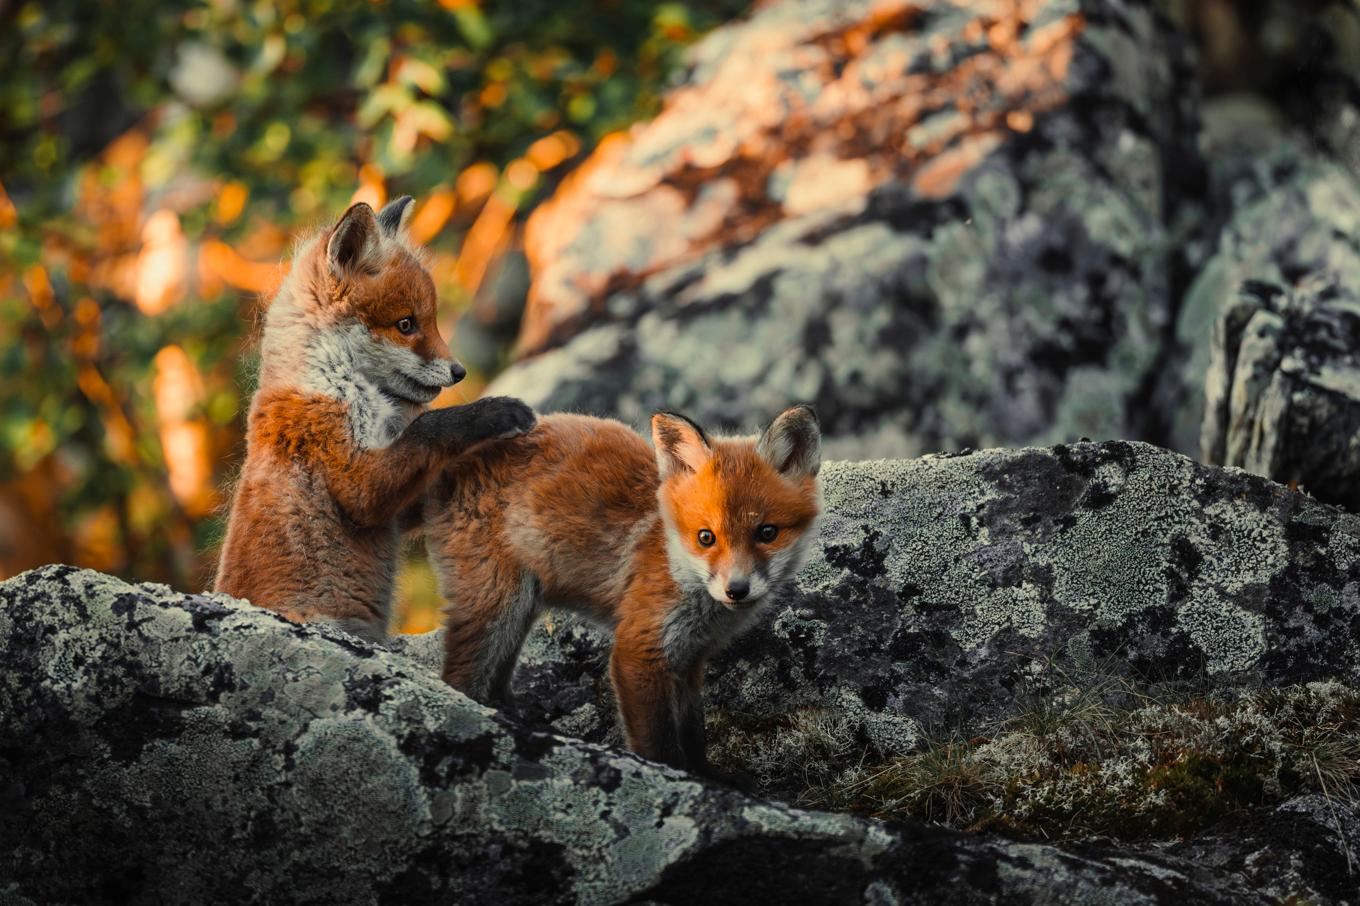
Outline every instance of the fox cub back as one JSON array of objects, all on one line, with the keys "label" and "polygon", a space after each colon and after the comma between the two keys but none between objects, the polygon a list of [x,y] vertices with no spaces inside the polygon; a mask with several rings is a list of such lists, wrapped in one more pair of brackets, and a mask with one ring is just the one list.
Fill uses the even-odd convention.
[{"label": "fox cub back", "polygon": [[438,333],[435,286],[405,232],[412,199],[404,196],[375,214],[367,204],[354,204],[336,224],[300,246],[289,276],[266,312],[258,386],[248,416],[246,458],[236,485],[214,588],[244,598],[298,620],[328,620],[364,637],[379,638],[386,633],[398,546],[397,515],[420,501],[430,477],[444,460],[478,441],[525,431],[533,424],[533,412],[517,400],[495,399],[427,412],[426,405],[466,374]]},{"label": "fox cub back", "polygon": [[701,679],[708,659],[753,622],[760,606],[787,591],[806,556],[819,514],[820,430],[812,408],[799,405],[781,412],[758,438],[713,438],[684,416],[660,412],[652,418],[653,447],[620,422],[574,415],[544,416],[531,432],[454,463],[433,483],[426,507],[426,543],[448,606],[444,679],[477,700],[505,700],[520,648],[536,614],[546,606],[581,612],[614,632],[610,672],[628,745],[648,758],[695,770],[706,768]]}]

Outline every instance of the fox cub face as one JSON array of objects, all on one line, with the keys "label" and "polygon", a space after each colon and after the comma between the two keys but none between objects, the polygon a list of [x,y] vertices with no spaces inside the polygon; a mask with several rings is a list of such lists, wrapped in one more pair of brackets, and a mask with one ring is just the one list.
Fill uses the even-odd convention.
[{"label": "fox cub face", "polygon": [[389,204],[376,216],[367,204],[352,205],[326,239],[326,273],[332,282],[333,297],[340,302],[336,315],[349,318],[348,329],[342,328],[357,368],[388,395],[409,403],[424,404],[434,399],[443,387],[458,382],[466,373],[438,332],[435,287],[428,273],[404,239],[404,228],[412,209],[412,200],[408,195]]},{"label": "fox cub face", "polygon": [[385,206],[378,215],[365,203],[353,204],[333,227],[302,248],[290,276],[267,312],[262,354],[265,362],[274,364],[278,380],[300,383],[304,388],[374,409],[374,423],[383,421],[381,409],[424,405],[465,376],[466,371],[453,357],[436,324],[436,288],[404,231],[412,209],[412,198],[402,197]]},{"label": "fox cub face", "polygon": [[779,414],[759,438],[709,438],[697,424],[675,413],[657,413],[651,423],[661,481],[658,496],[667,539],[667,549],[674,578],[684,588],[702,587],[713,599],[734,610],[753,606],[775,587],[793,579],[805,559],[820,506],[817,478],[820,464],[820,428],[812,408],[798,405]]}]

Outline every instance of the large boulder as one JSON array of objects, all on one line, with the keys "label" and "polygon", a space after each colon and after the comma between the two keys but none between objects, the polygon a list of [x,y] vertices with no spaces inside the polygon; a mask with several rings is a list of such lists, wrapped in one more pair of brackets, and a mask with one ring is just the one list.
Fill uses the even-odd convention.
[{"label": "large boulder", "polygon": [[1302,797],[1171,848],[1038,844],[798,810],[753,799],[622,753],[524,727],[467,700],[413,660],[341,635],[288,623],[276,615],[220,595],[185,595],[62,566],[25,573],[0,585],[0,899],[7,903],[219,903],[247,901],[325,903],[515,903],[714,902],[899,903],[972,902],[1267,903],[1286,899],[1345,902],[1348,853],[1360,846],[1360,821],[1352,808],[1316,797]]},{"label": "large boulder", "polygon": [[581,409],[633,419],[657,407],[679,408],[711,424],[738,425],[797,398],[817,403],[836,455],[911,455],[923,450],[1097,436],[1149,437],[1162,416],[1145,402],[1180,288],[1187,230],[1203,194],[1195,86],[1181,39],[1145,1],[1049,0],[989,3],[783,0],[761,6],[748,21],[719,29],[696,48],[692,70],[657,119],[602,147],[530,221],[526,247],[534,274],[521,342],[527,358],[492,385],[545,409]]}]

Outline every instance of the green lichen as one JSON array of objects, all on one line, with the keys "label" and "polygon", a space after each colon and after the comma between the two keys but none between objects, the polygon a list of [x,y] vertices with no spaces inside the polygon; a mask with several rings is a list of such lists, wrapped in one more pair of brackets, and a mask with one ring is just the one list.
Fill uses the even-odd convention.
[{"label": "green lichen", "polygon": [[1082,611],[1094,611],[1097,625],[1114,626],[1130,616],[1164,602],[1167,594],[1165,569],[1170,545],[1170,527],[1185,515],[1176,511],[1190,468],[1188,461],[1164,455],[1138,458],[1136,468],[1127,471],[1113,463],[1102,465],[1104,479],[1116,494],[1106,506],[1098,509],[1082,508],[1074,511],[1075,525],[1036,550],[1036,559],[1052,568],[1055,578],[1052,596],[1060,603]]}]

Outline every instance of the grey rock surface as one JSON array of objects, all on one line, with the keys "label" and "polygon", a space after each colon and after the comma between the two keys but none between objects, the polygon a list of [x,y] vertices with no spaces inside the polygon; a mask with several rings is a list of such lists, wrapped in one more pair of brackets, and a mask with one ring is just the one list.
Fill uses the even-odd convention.
[{"label": "grey rock surface", "polygon": [[1303,282],[1330,281],[1348,288],[1360,287],[1360,179],[1340,164],[1295,146],[1285,145],[1258,156],[1222,177],[1231,189],[1232,216],[1219,237],[1216,251],[1195,277],[1179,313],[1176,328],[1177,353],[1162,378],[1178,388],[1164,397],[1176,406],[1170,437],[1170,445],[1185,452],[1201,451],[1200,431],[1207,418],[1202,389],[1210,373],[1214,324],[1238,304],[1241,288],[1251,280],[1288,290]]},{"label": "grey rock surface", "polygon": [[1353,810],[1302,798],[1250,819],[1243,832],[1224,825],[1202,839],[1167,848],[1035,844],[793,809],[748,797],[613,750],[524,727],[451,691],[416,660],[328,631],[291,624],[276,615],[221,595],[184,595],[156,585],[131,585],[94,572],[53,565],[0,583],[0,896],[6,903],[219,903],[249,901],[323,903],[599,903],[630,902],[981,903],[985,902],[1266,903],[1290,896],[1343,903],[1347,849],[1358,843]]},{"label": "grey rock surface", "polygon": [[864,457],[993,444],[1152,434],[1146,397],[1173,314],[1187,223],[1203,192],[1195,87],[1181,39],[1145,1],[1054,0],[986,5],[789,0],[760,7],[749,21],[721,28],[697,47],[693,70],[656,120],[603,148],[531,219],[526,246],[534,274],[521,342],[532,356],[497,379],[492,391],[519,395],[543,410],[576,409],[637,419],[658,407],[678,408],[711,425],[735,426],[796,399],[816,403],[834,456]]},{"label": "grey rock surface", "polygon": [[1222,312],[1213,332],[1210,364],[1205,383],[1206,405],[1201,444],[1204,461],[1235,466],[1287,483],[1292,481],[1321,499],[1354,509],[1360,508],[1360,300],[1353,283],[1341,284],[1328,274],[1303,282],[1292,292],[1277,284],[1251,281],[1245,284],[1237,302]]}]

